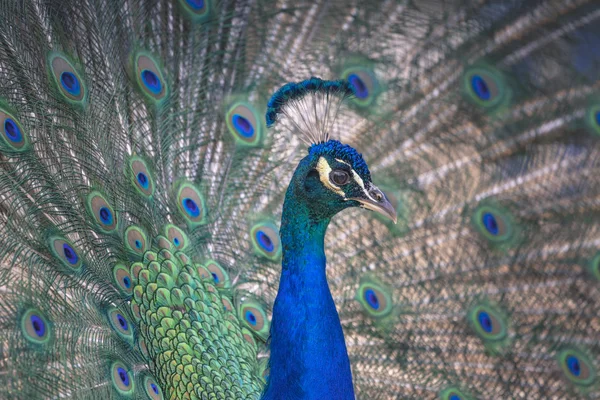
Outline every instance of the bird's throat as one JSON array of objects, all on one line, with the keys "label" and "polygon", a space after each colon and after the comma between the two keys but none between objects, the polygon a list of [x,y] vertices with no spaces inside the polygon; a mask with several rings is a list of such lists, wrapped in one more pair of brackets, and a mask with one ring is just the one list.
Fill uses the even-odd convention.
[{"label": "bird's throat", "polygon": [[288,190],[284,206],[280,233],[283,250],[282,271],[278,294],[274,306],[271,327],[271,350],[269,383],[263,398],[268,399],[281,398],[281,393],[285,392],[291,394],[288,398],[299,399],[354,399],[350,367],[343,334],[338,314],[327,282],[325,268],[324,237],[330,220],[312,221],[307,206],[295,198],[292,191]]}]

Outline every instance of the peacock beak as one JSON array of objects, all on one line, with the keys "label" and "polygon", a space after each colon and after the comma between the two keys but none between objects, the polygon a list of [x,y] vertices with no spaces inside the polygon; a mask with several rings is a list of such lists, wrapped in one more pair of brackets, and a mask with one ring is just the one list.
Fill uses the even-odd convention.
[{"label": "peacock beak", "polygon": [[361,203],[361,207],[374,211],[391,219],[396,225],[397,221],[397,215],[396,211],[383,192],[371,183],[365,191],[364,197],[357,197],[347,199],[349,200],[354,200]]}]

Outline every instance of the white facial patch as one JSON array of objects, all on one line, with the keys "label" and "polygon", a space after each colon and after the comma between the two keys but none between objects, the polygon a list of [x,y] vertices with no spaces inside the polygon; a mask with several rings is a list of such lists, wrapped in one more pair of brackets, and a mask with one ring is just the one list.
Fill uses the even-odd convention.
[{"label": "white facial patch", "polygon": [[344,192],[338,187],[332,184],[329,179],[329,174],[331,173],[332,169],[327,161],[324,157],[320,157],[318,161],[316,169],[318,170],[320,180],[326,187],[345,198]]},{"label": "white facial patch", "polygon": [[[321,182],[328,188],[338,194],[342,196],[346,201],[345,193],[339,187],[335,185],[329,180],[329,176],[332,170],[332,169],[328,162],[324,157],[320,157],[317,164],[317,168]],[[344,161],[336,158],[336,162],[337,161],[350,167],[351,173],[354,180],[362,189],[365,194],[370,198],[372,198],[366,189],[364,182],[358,173],[355,172],[351,165]]]}]

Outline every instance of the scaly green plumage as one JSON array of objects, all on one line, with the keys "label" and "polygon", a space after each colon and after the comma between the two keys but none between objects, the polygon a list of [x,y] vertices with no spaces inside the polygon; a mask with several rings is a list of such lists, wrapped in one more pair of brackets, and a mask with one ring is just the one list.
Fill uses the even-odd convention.
[{"label": "scaly green plumage", "polygon": [[258,398],[270,376],[268,334],[281,271],[282,242],[278,238],[285,192],[306,147],[290,123],[267,129],[264,117],[271,94],[284,84],[316,76],[329,80],[348,79],[361,91],[341,106],[326,134],[361,152],[374,178],[399,212],[396,226],[364,210],[346,210],[332,219],[324,237],[328,285],[342,324],[357,399],[598,398],[600,359],[600,285],[599,252],[600,142],[599,8],[595,1],[373,1],[327,0],[290,2],[275,0],[28,0],[0,4],[0,381],[3,399],[69,398],[86,399],[133,398]]}]

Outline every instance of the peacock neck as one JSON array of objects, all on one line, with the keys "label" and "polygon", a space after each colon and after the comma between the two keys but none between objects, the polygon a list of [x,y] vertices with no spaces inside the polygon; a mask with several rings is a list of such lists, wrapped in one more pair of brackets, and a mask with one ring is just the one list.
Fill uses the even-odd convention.
[{"label": "peacock neck", "polygon": [[324,237],[330,219],[312,217],[309,208],[295,197],[292,190],[288,190],[284,204],[280,234],[283,251],[282,270],[278,294],[275,301],[271,326],[271,350],[269,383],[263,399],[354,399],[351,371],[340,321],[326,278],[326,259],[324,251]]}]

